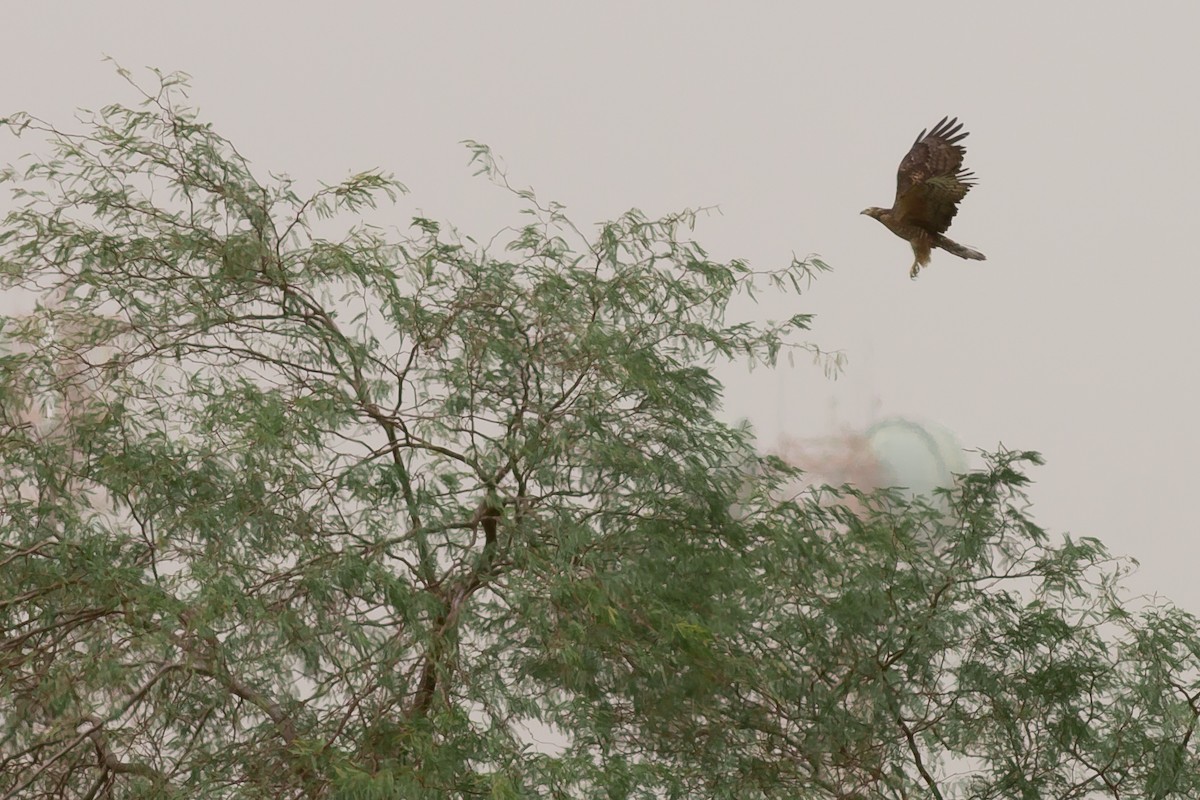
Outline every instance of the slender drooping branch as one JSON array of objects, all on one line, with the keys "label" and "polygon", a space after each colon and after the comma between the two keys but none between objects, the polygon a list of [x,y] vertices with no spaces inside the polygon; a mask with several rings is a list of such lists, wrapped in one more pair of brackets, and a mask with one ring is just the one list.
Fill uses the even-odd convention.
[{"label": "slender drooping branch", "polygon": [[923,780],[936,800],[943,800],[943,796],[938,787],[936,780],[926,767],[914,733],[902,717],[897,715],[897,722],[906,739],[916,767]]}]

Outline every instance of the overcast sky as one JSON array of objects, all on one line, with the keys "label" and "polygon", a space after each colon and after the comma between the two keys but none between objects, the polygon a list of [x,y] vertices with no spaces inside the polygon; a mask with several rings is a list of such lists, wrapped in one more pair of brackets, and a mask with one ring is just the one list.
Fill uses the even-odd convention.
[{"label": "overcast sky", "polygon": [[[846,353],[850,364],[836,382],[804,362],[774,373],[725,370],[728,416],[752,418],[764,443],[855,429],[897,415],[943,424],[969,448],[1019,447],[1040,450],[1049,464],[1034,473],[1035,516],[1056,531],[1095,536],[1144,564],[1130,588],[1162,593],[1200,612],[1200,540],[1191,503],[1200,484],[1198,235],[1200,3],[958,3],[647,3],[597,3],[201,3],[12,4],[5,7],[2,114],[21,109],[64,123],[75,108],[135,100],[102,56],[133,69],[152,66],[193,76],[192,101],[261,171],[286,172],[308,185],[372,167],[390,170],[412,190],[407,204],[484,237],[515,220],[512,202],[468,170],[462,138],[488,143],[507,163],[511,180],[564,203],[580,224],[610,218],[633,206],[652,214],[709,204],[722,210],[699,226],[696,237],[717,257],[745,257],[761,269],[817,253],[834,268],[804,299],[763,297],[759,313],[775,318],[801,311],[817,314],[813,342]],[[917,282],[908,280],[911,250],[860,209],[892,203],[896,165],[917,133],[949,113],[969,129],[967,165],[980,177],[949,233],[989,257],[967,263],[939,251]],[[0,161],[11,162],[29,143],[1,139]]]}]

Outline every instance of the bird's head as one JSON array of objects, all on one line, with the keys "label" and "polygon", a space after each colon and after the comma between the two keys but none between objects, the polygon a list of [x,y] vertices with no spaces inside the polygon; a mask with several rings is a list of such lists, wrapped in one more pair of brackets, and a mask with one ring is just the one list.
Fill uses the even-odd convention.
[{"label": "bird's head", "polygon": [[869,207],[860,212],[861,214],[873,217],[877,219],[880,219],[882,215],[888,209],[884,209],[877,207]]}]

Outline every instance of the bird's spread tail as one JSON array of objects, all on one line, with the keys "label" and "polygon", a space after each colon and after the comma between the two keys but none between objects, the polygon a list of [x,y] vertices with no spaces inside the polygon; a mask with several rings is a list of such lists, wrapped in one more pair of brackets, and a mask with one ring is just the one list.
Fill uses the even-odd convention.
[{"label": "bird's spread tail", "polygon": [[939,236],[935,245],[961,258],[975,260],[986,260],[985,255],[978,251],[953,241],[944,236]]}]

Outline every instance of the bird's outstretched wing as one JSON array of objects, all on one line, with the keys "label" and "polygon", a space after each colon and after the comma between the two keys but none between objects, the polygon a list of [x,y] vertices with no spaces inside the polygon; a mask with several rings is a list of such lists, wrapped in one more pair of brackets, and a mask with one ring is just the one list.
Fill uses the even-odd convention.
[{"label": "bird's outstretched wing", "polygon": [[959,142],[967,136],[957,118],[943,118],[928,134],[923,130],[899,166],[897,177],[897,192],[892,211],[893,216],[897,221],[916,225],[934,233],[945,233],[957,211],[957,205],[975,183],[973,173],[961,168],[966,150]]}]

